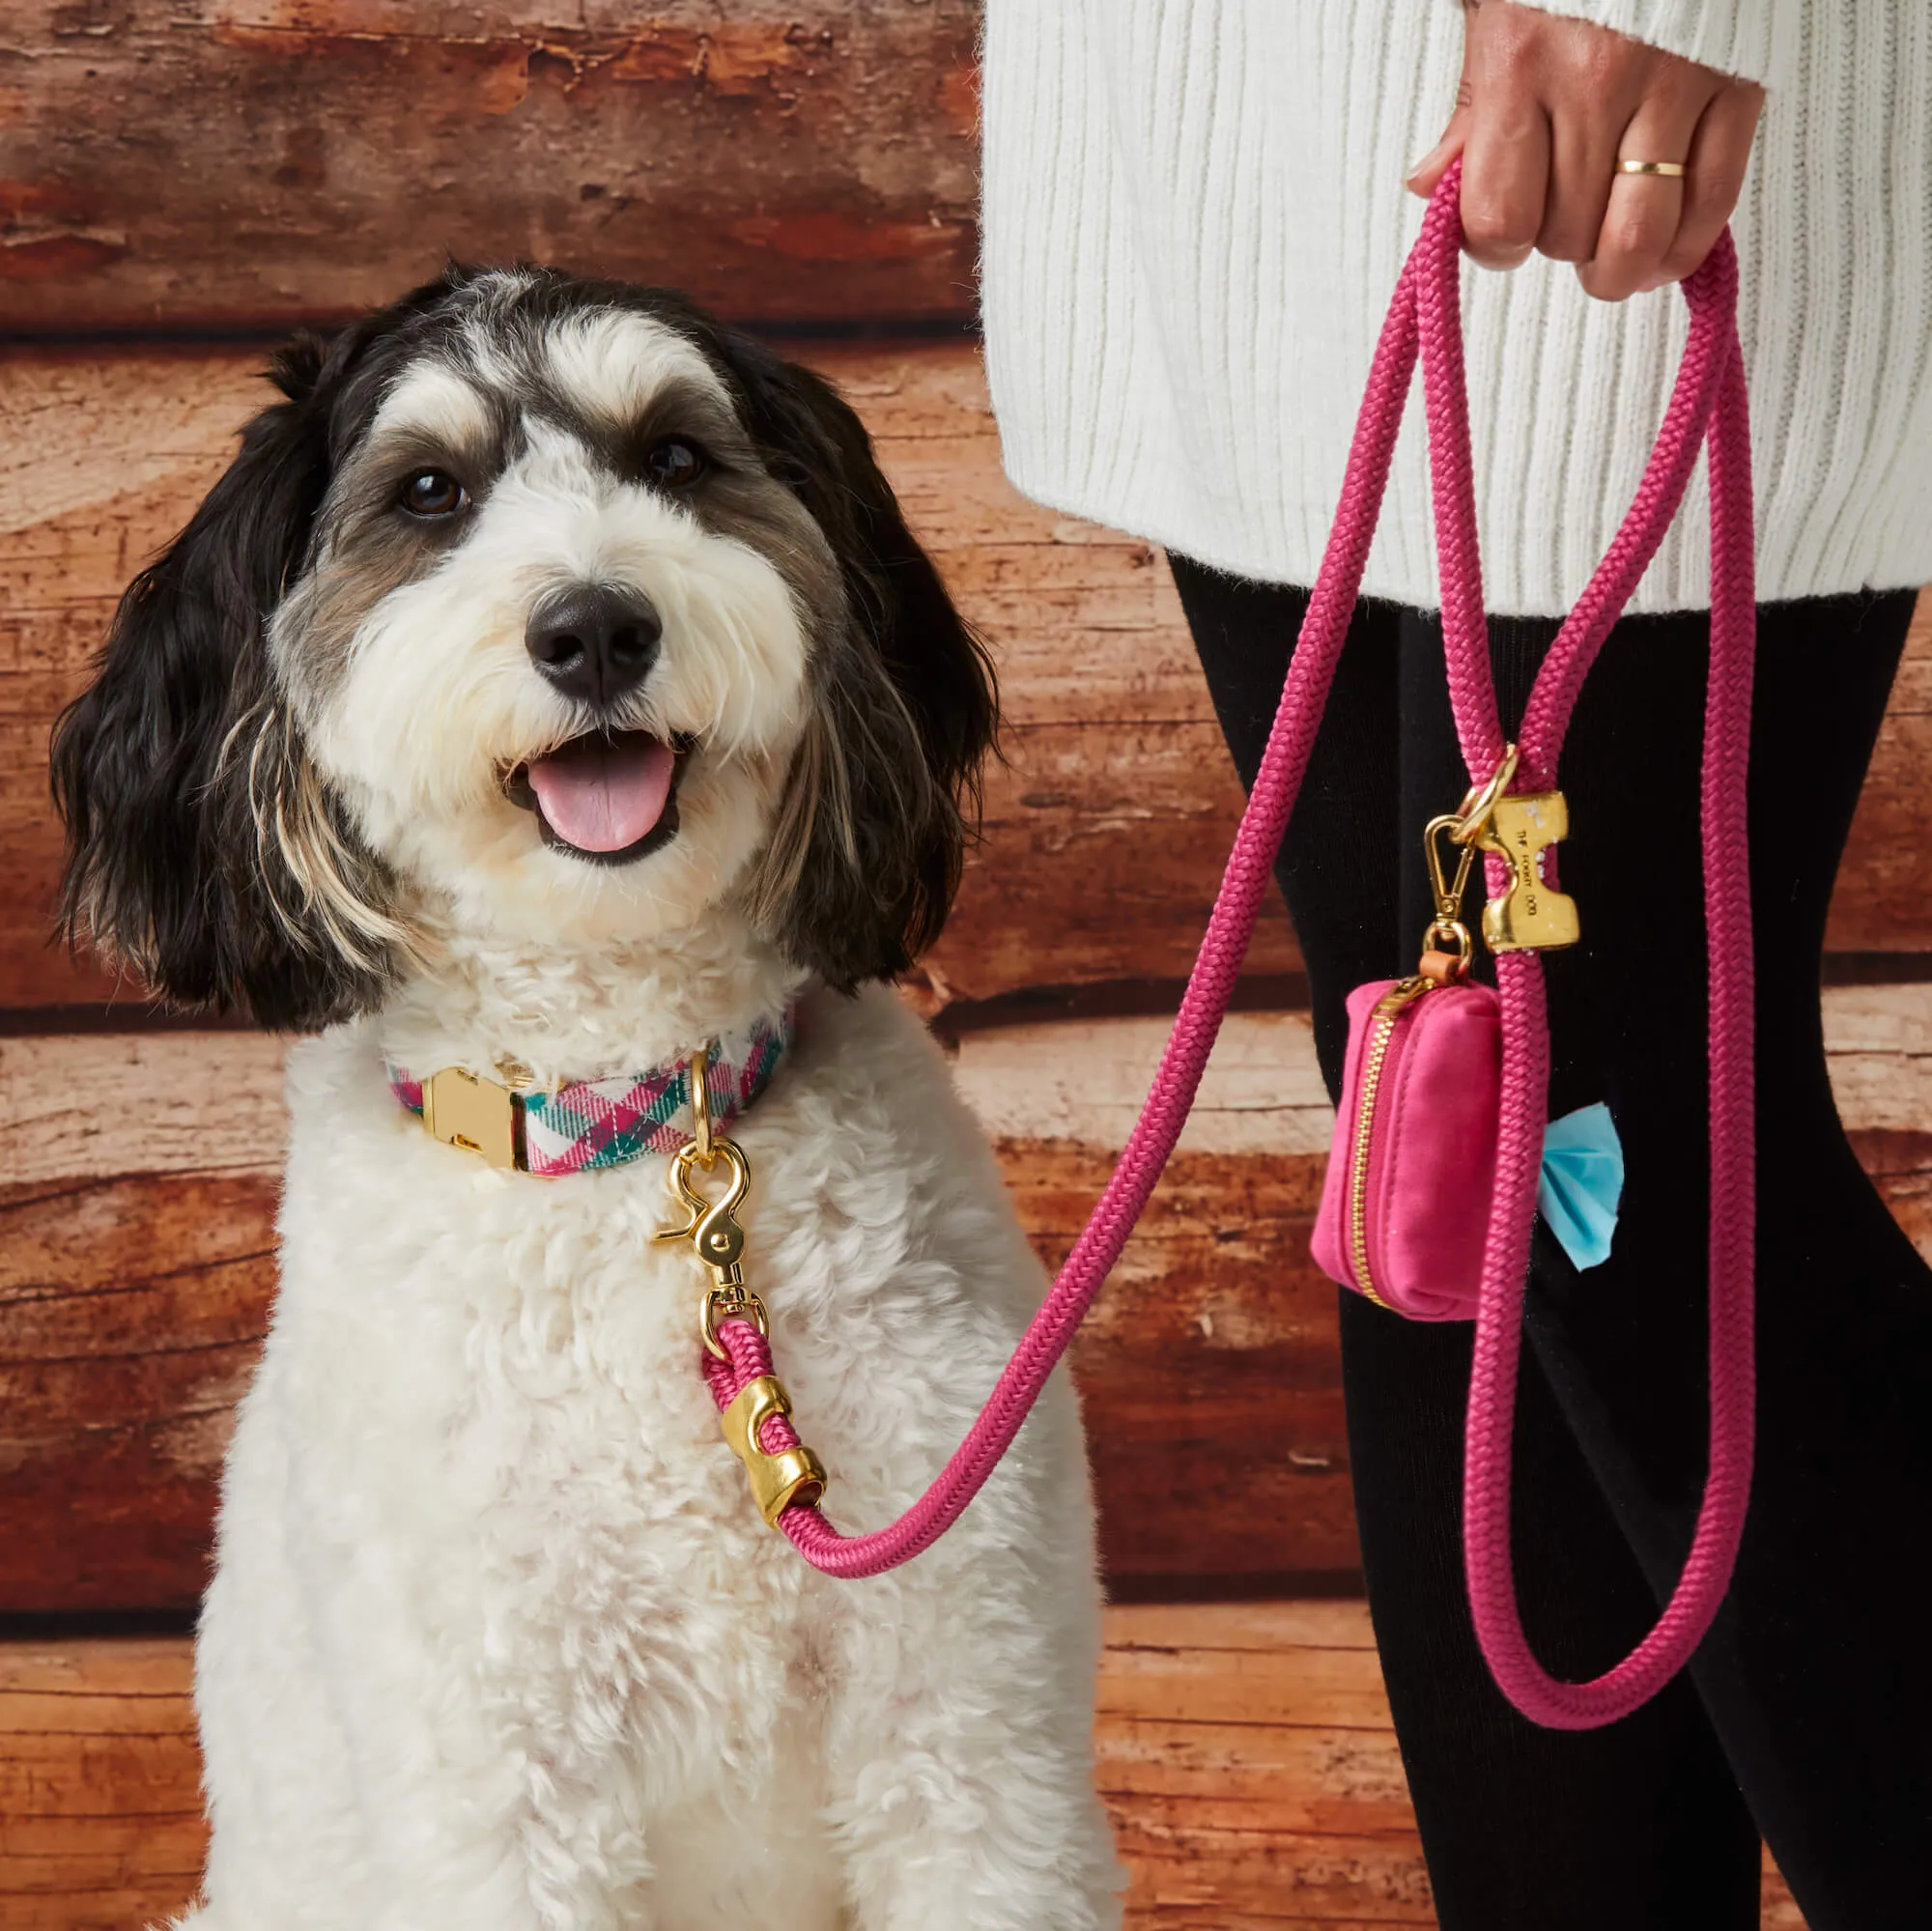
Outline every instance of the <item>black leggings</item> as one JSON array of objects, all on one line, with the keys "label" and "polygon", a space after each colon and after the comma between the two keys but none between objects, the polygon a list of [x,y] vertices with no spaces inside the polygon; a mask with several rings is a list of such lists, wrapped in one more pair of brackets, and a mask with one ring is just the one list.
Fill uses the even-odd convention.
[{"label": "black leggings", "polygon": [[[1749,805],[1757,945],[1759,1443],[1753,1498],[1732,1592],[1690,1671],[1632,1718],[1595,1733],[1548,1733],[1519,1718],[1490,1682],[1467,1617],[1459,1536],[1462,1436],[1471,1330],[1406,1321],[1343,1291],[1340,1320],[1354,1488],[1374,1623],[1444,1931],[1756,1931],[1762,1831],[1814,1931],[1900,1931],[1925,1921],[1932,1828],[1932,1643],[1925,1581],[1932,1505],[1932,1277],[1867,1181],[1839,1126],[1827,1075],[1817,989],[1831,887],[1910,620],[1911,594],[1795,602],[1762,609]],[[1579,902],[1583,944],[1547,959],[1552,1024],[1551,1117],[1601,1099],[1614,1109],[1629,1175],[1612,1258],[1582,1275],[1538,1228],[1516,1434],[1514,1541],[1524,1622],[1545,1666],[1577,1679],[1606,1668],[1646,1631],[1679,1571],[1699,1498],[1705,1462],[1706,991],[1696,807],[1708,619],[1690,614],[1624,620],[1590,675],[1562,759],[1573,835],[1562,848],[1563,885]],[[1430,912],[1420,828],[1463,792],[1435,614],[1366,602],[1357,612],[1278,872],[1307,962],[1318,1048],[1331,1093],[1338,1085],[1350,988],[1411,969]],[[1219,717],[1244,783],[1252,781],[1306,601],[1303,591],[1233,580],[1178,557],[1173,566]],[[1499,620],[1492,646],[1506,731],[1519,718],[1553,622]]]}]

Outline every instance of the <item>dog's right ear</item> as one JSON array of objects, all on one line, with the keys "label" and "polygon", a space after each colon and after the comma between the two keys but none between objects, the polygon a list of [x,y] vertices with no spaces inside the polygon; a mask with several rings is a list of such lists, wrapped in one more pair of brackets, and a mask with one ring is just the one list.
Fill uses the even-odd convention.
[{"label": "dog's right ear", "polygon": [[[302,339],[277,356],[270,374],[286,398],[245,426],[240,453],[173,545],[125,594],[91,687],[57,721],[51,748],[52,793],[69,834],[60,920],[71,944],[85,940],[132,966],[157,994],[189,1007],[242,1007],[268,1026],[309,1028],[356,1008],[387,976],[377,946],[349,958],[301,914],[318,901],[312,859],[325,856],[335,872],[369,869],[318,787],[270,667],[264,626],[301,564],[330,473],[323,345]],[[264,838],[262,799],[280,822]],[[295,856],[297,877],[276,881]]]}]

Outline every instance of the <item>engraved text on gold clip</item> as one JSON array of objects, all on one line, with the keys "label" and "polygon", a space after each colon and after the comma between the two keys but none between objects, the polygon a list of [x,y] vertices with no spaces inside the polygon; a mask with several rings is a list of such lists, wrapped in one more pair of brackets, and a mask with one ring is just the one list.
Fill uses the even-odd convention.
[{"label": "engraved text on gold clip", "polygon": [[1576,900],[1546,882],[1542,873],[1542,853],[1569,835],[1567,802],[1559,790],[1503,796],[1517,766],[1517,748],[1511,745],[1495,777],[1466,798],[1453,838],[1502,858],[1512,869],[1508,889],[1486,903],[1482,921],[1483,937],[1492,952],[1567,948],[1578,943],[1580,929]]}]

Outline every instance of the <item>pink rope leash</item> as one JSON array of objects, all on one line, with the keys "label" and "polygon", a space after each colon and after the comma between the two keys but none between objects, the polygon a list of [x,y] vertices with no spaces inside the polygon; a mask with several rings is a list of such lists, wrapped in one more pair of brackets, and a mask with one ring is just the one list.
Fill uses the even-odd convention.
[{"label": "pink rope leash", "polygon": [[[1735,318],[1737,265],[1728,232],[1689,283],[1691,332],[1656,449],[1617,538],[1544,661],[1524,719],[1518,790],[1550,788],[1566,725],[1585,674],[1675,515],[1704,439],[1710,437],[1714,565],[1711,671],[1701,828],[1711,889],[1711,1467],[1690,1556],[1659,1624],[1628,1660],[1589,1684],[1566,1684],[1544,1672],[1529,1650],[1517,1609],[1509,1537],[1510,1448],[1527,1256],[1545,1116],[1548,1048],[1541,963],[1532,951],[1498,959],[1504,1024],[1503,1101],[1497,1182],[1485,1258],[1466,1435],[1463,1543],[1477,1636],[1500,1688],[1523,1714],[1546,1726],[1582,1728],[1612,1721],[1653,1695],[1694,1650],[1726,1589],[1749,1490],[1753,1398],[1751,1308],[1753,1200],[1750,938],[1744,793],[1755,619],[1747,411]],[[927,1492],[893,1524],[868,1534],[844,1536],[810,1503],[787,1507],[778,1524],[813,1566],[843,1578],[873,1576],[916,1556],[956,1520],[1010,1444],[1141,1215],[1183,1126],[1229,1003],[1310,753],[1355,604],[1416,362],[1424,364],[1449,686],[1463,752],[1473,778],[1492,772],[1503,753],[1483,608],[1460,323],[1460,167],[1451,168],[1434,196],[1377,347],[1337,511],[1270,736],[1172,1034],[1143,1110],[1098,1204],[981,1413]],[[748,1320],[723,1320],[717,1329],[725,1356],[704,1364],[720,1410],[773,1365],[766,1341]],[[774,1454],[799,1445],[788,1420],[772,1416],[759,1439]]]}]

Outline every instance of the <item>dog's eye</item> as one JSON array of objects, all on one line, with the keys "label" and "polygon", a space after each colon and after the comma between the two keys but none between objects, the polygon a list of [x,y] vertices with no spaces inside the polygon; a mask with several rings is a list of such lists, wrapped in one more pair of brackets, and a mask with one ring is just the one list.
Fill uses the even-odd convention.
[{"label": "dog's eye", "polygon": [[650,482],[659,487],[671,490],[687,489],[701,476],[707,466],[706,457],[697,444],[681,438],[670,438],[657,443],[646,454],[643,460],[644,471]]},{"label": "dog's eye", "polygon": [[412,515],[428,519],[449,517],[468,505],[469,496],[463,485],[448,473],[433,469],[427,469],[412,473],[405,482],[400,495],[401,505]]}]

